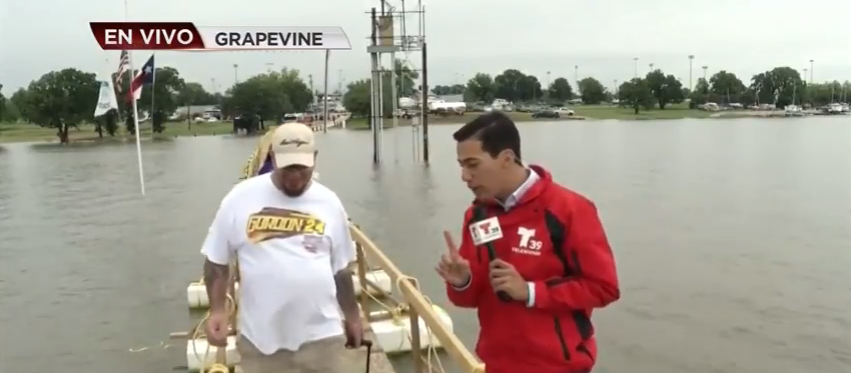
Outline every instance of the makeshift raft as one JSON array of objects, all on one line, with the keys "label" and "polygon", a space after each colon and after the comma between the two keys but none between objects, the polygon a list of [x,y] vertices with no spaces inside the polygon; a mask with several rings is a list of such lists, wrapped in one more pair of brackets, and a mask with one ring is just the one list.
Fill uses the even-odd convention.
[{"label": "makeshift raft", "polygon": [[[373,342],[372,355],[370,360],[373,373],[388,373],[393,371],[386,355],[412,352],[418,358],[422,358],[420,349],[426,349],[430,360],[433,351],[441,346],[440,340],[434,336],[426,320],[412,315],[408,305],[392,298],[394,285],[390,275],[380,268],[370,269],[366,262],[359,247],[359,261],[352,264],[355,289],[361,300],[360,305],[361,313],[365,320],[364,325],[368,325],[367,338]],[[239,371],[240,358],[235,346],[239,331],[236,315],[239,296],[238,262],[231,267],[229,298],[229,314],[231,318],[231,331],[226,348],[222,349],[209,345],[203,333],[206,317],[187,332],[172,333],[172,338],[186,339],[186,366],[190,372],[226,373],[232,370]],[[271,171],[273,167],[270,152],[272,131],[268,131],[262,138],[243,171],[242,180]],[[189,284],[186,292],[187,304],[190,309],[204,309],[210,306],[205,287],[202,279]],[[440,324],[441,332],[451,334],[453,330],[452,320],[444,309],[436,305],[431,305],[431,320]],[[371,303],[383,308],[375,311],[364,309],[367,299],[371,299]],[[473,361],[469,353],[465,352],[465,358]],[[416,328],[411,320],[416,320]]]}]

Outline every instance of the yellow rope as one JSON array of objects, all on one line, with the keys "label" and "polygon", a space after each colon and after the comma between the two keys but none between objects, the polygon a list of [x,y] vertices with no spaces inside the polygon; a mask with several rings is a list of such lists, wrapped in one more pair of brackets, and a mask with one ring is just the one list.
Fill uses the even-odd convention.
[{"label": "yellow rope", "polygon": [[[426,327],[427,339],[427,348],[426,361],[428,372],[433,372],[436,367],[438,372],[445,373],[445,370],[438,356],[437,348],[435,345],[435,338],[430,328]],[[409,310],[409,305],[402,303],[394,307],[382,301],[374,295],[367,291],[367,284],[361,284],[361,291],[365,292],[377,304],[389,312],[395,325],[402,326],[403,314]],[[403,275],[395,280],[395,289],[401,289],[399,285],[402,280],[409,280],[418,291],[419,289],[419,281],[415,278],[407,275]],[[413,339],[412,332],[414,325],[411,324],[406,336],[412,348],[413,346]],[[423,295],[429,305],[434,305],[427,296]],[[403,346],[402,341],[396,350],[402,350]],[[367,266],[368,272],[372,269]],[[364,310],[365,314],[369,310]]]},{"label": "yellow rope", "polygon": [[[197,350],[197,347],[194,341],[202,338],[206,339],[206,335],[203,331],[206,323],[209,319],[211,313],[209,310],[204,317],[196,326],[190,339],[192,346],[194,356],[200,362],[201,372],[204,372],[209,354],[210,350],[210,344],[208,343],[202,359]],[[226,303],[226,313],[228,322],[236,312],[236,303],[230,294],[227,294]],[[229,371],[226,365],[216,362],[211,367],[207,373],[228,373]],[[226,347],[217,347],[220,348],[226,349]]]},{"label": "yellow rope", "polygon": [[155,349],[155,348],[160,349],[167,349],[171,347],[173,347],[174,346],[170,344],[166,344],[164,341],[160,341],[158,345],[142,347],[140,348],[129,348],[128,351],[132,353],[144,352],[145,351]]}]

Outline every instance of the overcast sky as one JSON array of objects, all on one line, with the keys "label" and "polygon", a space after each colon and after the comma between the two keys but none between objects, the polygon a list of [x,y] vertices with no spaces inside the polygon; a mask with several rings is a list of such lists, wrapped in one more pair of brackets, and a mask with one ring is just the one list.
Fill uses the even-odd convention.
[{"label": "overcast sky", "polygon": [[[563,75],[573,83],[574,65],[579,65],[578,76],[594,76],[608,86],[633,76],[633,57],[639,57],[639,73],[647,73],[649,63],[678,76],[688,86],[689,65],[687,55],[695,54],[693,80],[703,75],[700,66],[709,65],[709,75],[724,68],[747,80],[751,75],[780,65],[803,70],[815,59],[815,81],[851,79],[851,0],[711,0],[530,0],[525,2],[498,0],[426,0],[430,85],[463,83],[477,72],[497,73],[509,67],[537,75],[544,84],[549,70],[553,79]],[[121,21],[126,19],[123,0],[0,0],[0,80],[7,95],[51,70],[72,67],[94,72],[114,72],[119,52],[100,50],[89,30],[89,21]],[[369,29],[368,8],[381,4],[376,0],[128,0],[130,21],[190,21],[202,26],[229,25],[317,25],[342,26],[353,43],[353,51],[332,52],[330,84],[334,90],[340,80],[348,82],[368,76],[369,57],[365,50]],[[268,69],[266,63],[299,69],[305,77],[311,73],[320,89],[324,52],[219,52],[201,53],[159,52],[156,64],[176,67],[187,81],[200,82],[208,89],[223,91],[235,83],[233,64],[238,64],[239,80]],[[148,52],[134,52],[137,67],[147,56]],[[413,53],[408,57],[419,66],[419,53]]]}]

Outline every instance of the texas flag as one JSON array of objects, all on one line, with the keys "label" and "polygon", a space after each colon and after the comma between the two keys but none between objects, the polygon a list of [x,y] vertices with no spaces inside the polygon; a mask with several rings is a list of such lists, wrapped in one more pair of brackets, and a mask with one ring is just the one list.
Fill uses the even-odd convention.
[{"label": "texas flag", "polygon": [[137,100],[141,97],[142,87],[146,84],[153,84],[155,77],[154,55],[152,54],[151,56],[138,72],[131,82],[130,88],[127,99],[129,101],[131,97]]}]

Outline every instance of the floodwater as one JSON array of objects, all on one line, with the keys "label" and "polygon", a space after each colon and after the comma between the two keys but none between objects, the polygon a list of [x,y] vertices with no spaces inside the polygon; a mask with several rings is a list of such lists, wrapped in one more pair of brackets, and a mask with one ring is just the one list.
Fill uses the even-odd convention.
[{"label": "floodwater", "polygon": [[[595,314],[600,347],[598,372],[851,373],[851,117],[762,120],[599,121],[522,124],[524,159],[549,166],[557,180],[591,197],[598,205],[617,257],[623,296],[619,302]],[[133,144],[64,147],[8,143],[0,157],[0,372],[167,372],[185,364],[184,346],[157,347],[170,333],[190,327],[185,297],[185,285],[201,276],[199,245],[221,197],[233,183],[257,140],[252,138],[202,137],[143,143],[148,196],[140,197]],[[421,279],[424,290],[437,304],[448,304],[431,267],[443,249],[441,230],[461,231],[461,213],[472,197],[460,180],[451,134],[457,126],[431,127],[432,161],[429,169],[412,163],[410,128],[385,133],[385,164],[377,170],[371,166],[371,135],[367,132],[333,131],[320,137],[322,181],[340,193],[354,219],[410,274]],[[450,308],[458,335],[472,348],[478,327],[473,311]],[[154,347],[138,353],[127,350],[145,346]]]}]

